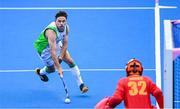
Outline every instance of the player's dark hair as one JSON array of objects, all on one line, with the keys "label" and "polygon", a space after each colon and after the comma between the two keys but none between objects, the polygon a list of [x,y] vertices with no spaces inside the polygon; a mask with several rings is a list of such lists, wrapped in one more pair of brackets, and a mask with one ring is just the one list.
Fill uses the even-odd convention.
[{"label": "player's dark hair", "polygon": [[56,19],[61,16],[64,16],[67,20],[67,16],[68,16],[66,12],[64,11],[60,11],[55,15],[55,19]]}]

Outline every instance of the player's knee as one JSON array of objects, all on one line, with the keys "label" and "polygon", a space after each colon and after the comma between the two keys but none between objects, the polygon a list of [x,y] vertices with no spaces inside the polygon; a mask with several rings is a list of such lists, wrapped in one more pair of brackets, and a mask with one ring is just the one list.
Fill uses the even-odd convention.
[{"label": "player's knee", "polygon": [[54,65],[52,66],[48,66],[46,67],[46,71],[47,73],[51,73],[55,72],[55,68]]}]

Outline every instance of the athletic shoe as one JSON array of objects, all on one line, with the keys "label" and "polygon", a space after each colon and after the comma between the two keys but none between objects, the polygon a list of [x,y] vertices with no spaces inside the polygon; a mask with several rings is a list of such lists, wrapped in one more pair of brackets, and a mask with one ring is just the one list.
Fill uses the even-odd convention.
[{"label": "athletic shoe", "polygon": [[82,83],[80,86],[80,89],[82,93],[86,93],[88,91],[88,87],[86,86]]},{"label": "athletic shoe", "polygon": [[45,75],[40,75],[40,71],[41,69],[40,68],[36,68],[35,71],[35,73],[39,76],[42,81],[47,82],[49,80],[47,76]]}]

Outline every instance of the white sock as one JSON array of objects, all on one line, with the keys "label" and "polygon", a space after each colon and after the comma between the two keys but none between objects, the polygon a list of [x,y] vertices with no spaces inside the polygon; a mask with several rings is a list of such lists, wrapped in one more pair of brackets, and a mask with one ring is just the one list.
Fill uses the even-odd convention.
[{"label": "white sock", "polygon": [[40,70],[40,75],[44,75],[47,74],[46,70],[46,66]]},{"label": "white sock", "polygon": [[80,74],[80,71],[77,65],[75,67],[71,68],[70,69],[73,74],[76,78],[76,80],[79,87],[83,82]]}]

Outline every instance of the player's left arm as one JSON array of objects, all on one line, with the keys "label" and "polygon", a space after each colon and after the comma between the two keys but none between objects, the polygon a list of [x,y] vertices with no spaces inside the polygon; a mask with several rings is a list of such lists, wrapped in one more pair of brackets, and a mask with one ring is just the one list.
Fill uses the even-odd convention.
[{"label": "player's left arm", "polygon": [[62,49],[61,47],[61,52],[60,59],[63,59],[65,55],[68,45],[68,36],[69,30],[69,26],[67,24],[66,29],[67,27],[66,32],[66,33],[62,42],[63,44]]},{"label": "player's left arm", "polygon": [[113,96],[110,97],[107,104],[110,108],[115,108],[118,104],[122,103],[121,102],[124,98],[124,93],[125,95],[124,90],[124,82],[123,81],[125,80],[122,79],[120,80],[119,80],[115,91],[113,95]]}]

